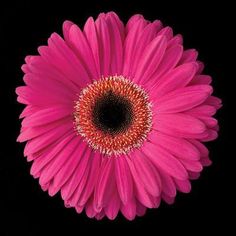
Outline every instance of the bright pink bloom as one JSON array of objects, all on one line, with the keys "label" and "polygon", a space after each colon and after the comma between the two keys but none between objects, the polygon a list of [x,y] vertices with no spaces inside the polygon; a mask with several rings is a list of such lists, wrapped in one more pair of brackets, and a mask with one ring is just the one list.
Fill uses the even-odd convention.
[{"label": "bright pink bloom", "polygon": [[218,129],[217,120],[212,117],[221,106],[221,100],[212,96],[211,77],[203,74],[203,63],[197,60],[197,50],[183,50],[181,35],[174,35],[171,27],[164,27],[160,21],[149,22],[140,15],[133,15],[125,26],[115,13],[100,14],[95,22],[91,17],[86,22],[83,31],[74,23],[67,21],[63,24],[64,39],[54,32],[48,40],[48,46],[38,47],[39,55],[26,57],[23,67],[25,86],[17,87],[18,101],[27,105],[19,118],[23,118],[21,132],[18,138],[19,142],[27,141],[24,152],[28,161],[33,161],[30,174],[39,179],[40,186],[52,196],[60,191],[66,207],[74,207],[79,214],[85,209],[87,216],[102,219],[105,215],[110,219],[114,219],[120,210],[129,221],[145,214],[146,208],[158,208],[161,198],[168,203],[173,203],[176,195],[176,191],[189,192],[191,188],[190,179],[197,179],[203,167],[211,164],[207,148],[201,143],[216,139]]}]

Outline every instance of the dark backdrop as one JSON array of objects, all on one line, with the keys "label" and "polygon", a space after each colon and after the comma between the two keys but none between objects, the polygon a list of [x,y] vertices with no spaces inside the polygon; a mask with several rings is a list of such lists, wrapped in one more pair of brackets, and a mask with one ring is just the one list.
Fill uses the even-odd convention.
[{"label": "dark backdrop", "polygon": [[[175,1],[157,1],[153,3],[146,0],[140,3],[136,1],[64,1],[50,2],[34,1],[28,2],[20,1],[1,3],[0,10],[0,41],[1,75],[0,84],[1,94],[0,112],[2,121],[0,125],[1,143],[0,154],[1,164],[1,196],[5,199],[1,201],[0,207],[1,220],[0,235],[53,235],[64,232],[68,235],[82,235],[93,232],[97,234],[104,233],[137,233],[142,231],[148,234],[167,235],[171,232],[175,234],[209,233],[222,231],[227,235],[231,228],[231,214],[234,214],[233,177],[228,167],[232,165],[235,155],[230,148],[234,146],[229,134],[235,128],[229,124],[229,110],[236,110],[232,102],[235,94],[229,90],[234,87],[235,74],[233,73],[235,60],[232,56],[235,52],[233,33],[235,29],[233,25],[233,6],[226,1],[193,1],[173,3]],[[61,33],[61,27],[64,20],[69,19],[82,26],[90,15],[96,17],[100,12],[112,10],[116,11],[123,21],[127,21],[130,16],[135,13],[140,13],[150,20],[161,19],[164,24],[173,27],[175,33],[181,33],[184,37],[184,44],[186,48],[196,48],[199,52],[199,58],[206,63],[205,72],[213,76],[213,85],[215,89],[215,94],[223,99],[224,106],[217,115],[221,125],[220,136],[216,141],[208,144],[213,165],[204,170],[199,180],[193,181],[191,193],[187,195],[178,193],[175,204],[170,206],[162,203],[159,209],[148,210],[145,216],[128,223],[121,215],[114,221],[105,220],[97,221],[89,218],[83,213],[79,215],[72,209],[65,209],[59,194],[52,198],[40,189],[38,182],[29,175],[30,165],[23,156],[23,150],[24,144],[15,143],[20,127],[18,117],[23,107],[16,103],[15,87],[23,84],[20,67],[23,63],[24,57],[28,54],[36,54],[38,46],[44,44],[51,33],[55,31]]]}]

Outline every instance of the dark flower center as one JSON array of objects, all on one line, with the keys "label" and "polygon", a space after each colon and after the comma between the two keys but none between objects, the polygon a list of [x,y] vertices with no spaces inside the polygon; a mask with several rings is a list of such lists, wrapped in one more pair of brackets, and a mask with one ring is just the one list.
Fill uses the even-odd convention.
[{"label": "dark flower center", "polygon": [[124,131],[128,129],[132,121],[133,113],[133,111],[131,103],[126,99],[120,96],[115,94],[111,91],[104,95],[100,98],[96,100],[93,110],[93,122],[96,127],[104,132],[113,135],[111,134],[116,134]]}]

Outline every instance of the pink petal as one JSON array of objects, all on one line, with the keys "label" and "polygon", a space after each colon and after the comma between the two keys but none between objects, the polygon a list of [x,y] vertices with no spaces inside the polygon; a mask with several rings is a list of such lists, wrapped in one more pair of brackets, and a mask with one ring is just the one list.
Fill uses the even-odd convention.
[{"label": "pink petal", "polygon": [[105,214],[105,213],[103,209],[102,211],[96,214],[95,217],[97,220],[100,220],[104,218]]},{"label": "pink petal", "polygon": [[207,75],[195,75],[192,80],[191,82],[190,80],[190,85],[206,84],[209,84],[207,85],[211,84],[212,80],[211,76]]},{"label": "pink petal", "polygon": [[90,218],[96,217],[95,216],[97,213],[94,208],[93,205],[93,200],[91,197],[90,200],[86,203],[85,212],[86,210],[86,215]]},{"label": "pink petal", "polygon": [[173,38],[168,41],[168,48],[170,48],[176,45],[182,45],[183,43],[183,38],[181,34],[178,34],[173,37]]},{"label": "pink petal", "polygon": [[149,88],[149,86],[151,87],[166,73],[170,71],[175,67],[179,60],[181,56],[183,51],[183,47],[180,45],[174,45],[174,46],[166,50],[160,63],[156,71],[153,75],[152,78],[150,78],[144,81],[145,87]]},{"label": "pink petal", "polygon": [[149,158],[158,169],[160,168],[167,173],[172,176],[179,179],[187,179],[188,175],[187,172],[183,166],[177,158],[176,158],[170,153],[161,147],[157,145],[155,145],[149,142],[145,142],[145,143],[142,148],[142,152]]},{"label": "pink petal", "polygon": [[119,157],[115,159],[115,165],[116,181],[118,192],[121,200],[125,205],[133,196],[133,182],[129,167],[126,160],[127,157],[125,156],[119,156]]},{"label": "pink petal", "polygon": [[194,172],[188,171],[189,173],[189,178],[193,180],[195,180],[199,178],[200,177],[200,173],[198,172]]},{"label": "pink petal", "polygon": [[124,215],[126,219],[131,220],[133,220],[135,218],[136,212],[136,200],[134,199],[130,199],[129,202],[124,205],[121,206],[121,211],[123,215]]},{"label": "pink petal", "polygon": [[[134,49],[133,55],[132,59],[133,58],[132,62],[130,66],[130,71],[129,75],[133,77],[138,69],[140,60],[142,60],[141,58],[144,51],[148,46],[155,38],[157,31],[162,27],[162,23],[159,21],[155,21],[152,23],[148,24],[140,34],[138,38],[137,39],[136,47]],[[151,47],[155,47],[153,42]],[[152,49],[151,50],[154,52]]]},{"label": "pink petal", "polygon": [[[44,80],[50,80],[55,81],[61,83],[66,90],[69,89],[75,93],[77,93],[79,88],[78,87],[75,83],[64,75],[55,67],[50,63],[49,63],[42,58],[41,56],[36,56],[38,57],[33,57],[28,64],[27,64],[33,75],[33,79],[35,75],[39,78],[39,81],[41,78],[41,82],[44,82]],[[43,83],[45,87],[48,84]],[[43,81],[42,79],[43,77]]]},{"label": "pink petal", "polygon": [[198,119],[189,115],[180,113],[175,113],[177,114],[159,114],[153,117],[153,128],[158,131],[175,136],[179,136],[179,135],[183,136],[186,134],[199,134],[203,133],[206,129],[206,128],[203,122],[202,122]]},{"label": "pink petal", "polygon": [[214,106],[206,105],[202,104],[204,105],[202,105],[195,107],[188,111],[186,111],[186,113],[191,115],[194,116],[200,117],[201,116],[213,116],[216,112],[216,108]]},{"label": "pink petal", "polygon": [[186,86],[196,73],[196,63],[187,63],[183,65],[181,65],[172,70],[164,76],[159,79],[154,86],[151,95],[150,95],[153,100],[155,100],[155,98],[160,97],[167,93],[172,91]]},{"label": "pink petal", "polygon": [[60,126],[66,123],[72,122],[71,117],[67,117],[50,123],[45,125],[41,125],[32,127],[24,127],[22,126],[20,135],[18,136],[17,141],[18,142],[24,142],[28,140],[30,140],[39,136],[43,134],[45,134],[54,129],[56,129]]},{"label": "pink petal", "polygon": [[210,157],[205,157],[200,160],[202,165],[205,166],[209,166],[213,163],[212,162],[209,158]]},{"label": "pink petal", "polygon": [[168,26],[162,29],[158,32],[157,36],[161,36],[161,35],[166,37],[167,41],[171,40],[173,36],[173,31],[171,27]]},{"label": "pink petal", "polygon": [[84,172],[82,177],[76,188],[70,198],[67,199],[68,202],[70,202],[71,206],[76,207],[74,206],[79,205],[79,199],[81,196],[86,185],[88,178],[91,167],[91,152],[89,152],[88,156],[88,160],[86,164],[83,169]]},{"label": "pink petal", "polygon": [[109,34],[108,25],[106,21],[102,17],[98,17],[96,21],[95,20],[96,31],[97,29],[97,34],[99,49],[99,53],[100,71],[100,77],[104,76],[105,77],[110,75],[110,69],[111,51],[111,39]]},{"label": "pink petal", "polygon": [[189,171],[195,172],[199,172],[202,171],[203,168],[200,162],[201,161],[195,161],[184,159],[182,159],[181,162],[185,168]]},{"label": "pink petal", "polygon": [[23,118],[27,116],[29,116],[35,113],[35,112],[39,110],[39,108],[35,106],[29,105],[25,107],[21,113],[19,117],[20,119]]},{"label": "pink petal", "polygon": [[217,139],[218,135],[217,131],[213,130],[214,129],[210,129],[209,128],[207,137],[201,138],[201,141],[204,142],[212,141],[216,139]]},{"label": "pink petal", "polygon": [[94,200],[94,206],[96,209],[100,209],[107,203],[107,199],[109,199],[109,193],[108,189],[110,188],[110,182],[111,182],[113,177],[112,174],[114,170],[114,166],[113,159],[111,158],[105,158],[100,169],[100,172],[98,177],[97,184],[95,187]]},{"label": "pink petal", "polygon": [[121,202],[120,201],[117,191],[115,191],[111,197],[110,200],[107,205],[104,209],[105,213],[110,220],[114,220],[116,217],[119,211]]},{"label": "pink petal", "polygon": [[78,203],[80,205],[84,205],[87,201],[91,195],[94,190],[95,185],[96,185],[99,172],[102,159],[102,158],[101,154],[96,152],[92,152],[91,155],[92,160],[90,173],[88,179],[88,180],[85,187],[84,188],[81,196]]},{"label": "pink petal", "polygon": [[79,146],[78,154],[80,161],[77,165],[72,175],[66,184],[64,184],[61,190],[61,195],[63,200],[68,200],[72,196],[80,182],[83,177],[85,170],[86,170],[91,153],[91,149],[87,147],[87,144],[83,142],[81,142]]},{"label": "pink petal", "polygon": [[74,25],[74,23],[70,21],[67,20],[63,22],[63,28],[62,26],[63,30],[63,35],[66,42],[69,42],[69,32],[72,25]]},{"label": "pink petal", "polygon": [[168,205],[169,203],[169,205],[174,203],[175,199],[175,197],[171,197],[167,195],[164,193],[162,194],[162,198]]},{"label": "pink petal", "polygon": [[63,124],[56,129],[51,130],[46,133],[39,136],[27,142],[27,143],[24,150],[24,155],[26,156],[30,154],[35,153],[39,151],[54,142],[55,142],[61,137],[65,135],[67,134],[65,133],[74,133],[73,127],[73,123],[71,122],[67,122]]},{"label": "pink petal", "polygon": [[143,16],[140,14],[136,14],[131,17],[129,19],[126,25],[126,33],[128,33],[131,29],[132,28],[134,27],[139,20],[145,20]]},{"label": "pink petal", "polygon": [[[60,189],[67,181],[72,175],[79,162],[81,158],[80,144],[78,140],[77,148],[76,146],[74,149],[74,150],[70,156],[68,156],[68,160],[66,162],[58,172],[59,173],[56,173],[54,177],[53,182],[51,185],[52,187],[50,192],[49,190],[49,194],[52,196],[57,193]],[[82,142],[81,139],[80,142]]]},{"label": "pink petal", "polygon": [[121,74],[122,70],[123,62],[123,43],[124,27],[122,23],[118,17],[115,13],[108,13],[107,16],[107,23],[109,31],[111,42],[111,57],[110,64],[111,66],[110,71],[111,75],[120,74]]},{"label": "pink petal", "polygon": [[198,68],[196,74],[198,75],[202,74],[202,73],[204,69],[204,63],[200,61],[196,61],[198,65]]},{"label": "pink petal", "polygon": [[138,201],[136,201],[136,213],[138,216],[142,216],[146,213],[146,209],[148,209],[144,206]]},{"label": "pink petal", "polygon": [[126,76],[130,76],[130,68],[132,64],[133,57],[135,49],[135,47],[139,38],[141,34],[141,33],[147,24],[147,23],[145,20],[141,19],[140,18],[130,30],[127,34],[124,44],[124,58],[123,75]]},{"label": "pink petal", "polygon": [[157,113],[174,113],[181,112],[185,110],[188,110],[199,105],[205,101],[212,92],[212,87],[207,85],[197,85],[195,86],[190,86],[175,90],[174,92],[169,93],[161,98],[154,101],[154,104],[156,104]]},{"label": "pink petal", "polygon": [[41,172],[42,169],[51,162],[52,159],[62,150],[65,145],[75,137],[73,133],[72,135],[71,133],[64,137],[61,137],[57,142],[50,145],[50,146],[43,150],[43,152],[39,153],[36,155],[32,155],[32,159],[34,159],[34,161],[31,167],[30,173],[34,176],[38,174],[37,173]]},{"label": "pink petal", "polygon": [[76,206],[75,208],[77,213],[79,214],[83,211],[84,207],[85,206]]},{"label": "pink petal", "polygon": [[180,191],[184,193],[189,193],[191,190],[191,184],[189,180],[184,180],[174,179],[175,185],[176,183],[176,188]]},{"label": "pink petal", "polygon": [[163,170],[159,168],[158,171],[160,175],[162,183],[162,187],[163,193],[165,193],[167,196],[174,197],[176,196],[176,189],[175,184],[173,180],[169,174],[164,171]]},{"label": "pink petal", "polygon": [[147,192],[145,189],[144,185],[138,173],[135,168],[133,161],[130,160],[130,158],[127,158],[127,162],[130,168],[131,174],[132,172],[134,187],[135,197],[145,206],[149,208],[153,208],[155,206],[153,201],[151,197]]},{"label": "pink petal", "polygon": [[35,126],[44,125],[55,121],[66,117],[67,116],[71,116],[72,111],[71,111],[70,107],[62,106],[56,106],[54,107],[48,108],[40,110],[36,112],[30,116],[27,116],[22,122],[22,126],[30,127]]},{"label": "pink petal", "polygon": [[218,98],[214,96],[210,96],[205,102],[206,105],[210,105],[216,107],[214,108],[218,109],[222,107],[222,103],[221,99]]},{"label": "pink petal", "polygon": [[99,57],[99,41],[96,29],[95,23],[92,17],[89,17],[85,24],[84,29],[84,34],[87,39],[88,43],[90,46],[95,62],[96,67],[99,75],[101,74],[100,68]]},{"label": "pink petal", "polygon": [[146,190],[153,196],[159,196],[161,192],[161,182],[160,177],[157,171],[153,165],[140,150],[136,150],[135,151],[133,154],[134,158],[133,159],[134,165],[140,178],[143,183]]},{"label": "pink petal", "polygon": [[179,62],[179,64],[182,64],[194,61],[196,61],[196,60],[198,56],[198,52],[194,49],[187,49],[189,50],[185,50],[183,53],[182,57]]},{"label": "pink petal", "polygon": [[[49,39],[48,41],[49,47],[39,47],[38,50],[40,54],[44,60],[55,68],[69,80],[73,81],[76,84],[80,87],[83,87],[87,85],[91,81],[89,78],[87,73],[82,65],[78,59],[72,51],[58,35],[54,33]],[[80,78],[83,78],[83,80],[78,80],[78,74]]]},{"label": "pink petal", "polygon": [[73,50],[76,54],[80,61],[82,63],[88,74],[93,80],[98,79],[99,75],[97,70],[95,62],[91,49],[85,36],[78,26],[74,25],[72,26],[71,27],[69,33],[69,45]]},{"label": "pink petal", "polygon": [[42,184],[42,185],[50,181],[55,175],[62,167],[68,159],[70,156],[75,150],[78,144],[79,139],[78,141],[77,137],[75,137],[65,146],[64,147],[58,154],[57,153],[48,167],[43,169],[39,180],[40,184]]},{"label": "pink petal", "polygon": [[140,61],[138,64],[137,69],[135,73],[135,81],[138,82],[142,82],[143,78],[150,78],[153,74],[158,68],[159,64],[160,63],[162,59],[166,49],[167,43],[165,38],[161,36],[159,36],[152,40],[148,45],[143,52],[142,56],[140,57]]},{"label": "pink petal", "polygon": [[214,118],[213,117],[199,116],[198,118],[205,123],[205,125],[209,128],[213,128],[218,125],[218,121]]},{"label": "pink petal", "polygon": [[186,140],[182,138],[179,137],[177,138],[164,134],[160,132],[152,131],[154,132],[150,132],[148,136],[148,140],[150,140],[150,142],[156,144],[156,145],[160,145],[171,153],[179,158],[184,159],[195,160],[199,160],[200,158],[200,153],[198,149],[192,144]]}]

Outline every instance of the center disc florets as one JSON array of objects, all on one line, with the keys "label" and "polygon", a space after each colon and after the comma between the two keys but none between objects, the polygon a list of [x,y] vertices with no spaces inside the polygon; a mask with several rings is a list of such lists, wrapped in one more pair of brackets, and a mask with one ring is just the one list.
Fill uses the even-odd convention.
[{"label": "center disc florets", "polygon": [[103,154],[112,155],[126,154],[134,148],[139,147],[146,138],[147,135],[151,128],[152,115],[147,94],[142,88],[122,76],[111,76],[94,82],[82,90],[78,100],[76,103],[74,115],[75,121],[75,127],[79,134],[84,137],[91,147],[98,150]]}]

